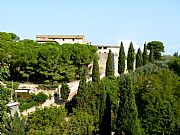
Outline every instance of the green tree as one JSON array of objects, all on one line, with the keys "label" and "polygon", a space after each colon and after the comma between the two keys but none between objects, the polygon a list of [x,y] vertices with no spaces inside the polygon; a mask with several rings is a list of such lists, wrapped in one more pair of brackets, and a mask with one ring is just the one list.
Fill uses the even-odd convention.
[{"label": "green tree", "polygon": [[119,107],[117,115],[116,131],[115,134],[118,135],[125,135],[123,134],[132,135],[140,135],[142,134],[141,130],[140,121],[138,118],[138,112],[135,100],[135,97],[132,83],[132,79],[127,75],[123,75],[125,76],[120,76],[120,96]]},{"label": "green tree", "polygon": [[180,76],[180,58],[177,58],[173,60],[168,63],[170,69],[174,71],[176,74]]},{"label": "green tree", "polygon": [[147,46],[147,50],[148,48],[151,52],[152,48],[154,52],[154,59],[156,60],[160,60],[161,56],[161,53],[164,52],[164,46],[162,42],[158,41],[151,41],[153,42],[148,42]]},{"label": "green tree", "polygon": [[69,95],[70,91],[68,84],[65,82],[66,83],[62,82],[61,89],[61,97],[62,99],[67,100]]},{"label": "green tree", "polygon": [[177,58],[180,58],[180,55],[178,55],[178,52],[174,52],[173,56]]},{"label": "green tree", "polygon": [[154,52],[153,48],[151,48],[149,56],[149,62],[152,63],[154,62]]},{"label": "green tree", "polygon": [[179,101],[180,97],[179,90],[180,83],[178,82],[179,78],[179,77],[167,68],[160,68],[154,67],[151,73],[150,71],[149,73],[145,71],[145,74],[141,74],[137,79],[135,82],[136,99],[136,103],[138,108],[139,114],[139,119],[141,119],[141,124],[145,133],[145,134],[149,135],[156,134],[178,134],[178,125],[180,124],[179,115],[180,114],[178,110],[180,109]]},{"label": "green tree", "polygon": [[118,72],[119,74],[123,74],[125,69],[125,60],[126,58],[124,50],[123,43],[121,42],[120,50],[119,51],[118,64]]},{"label": "green tree", "polygon": [[36,111],[29,115],[28,114],[27,121],[27,127],[28,135],[37,135],[41,134],[44,135],[61,134],[65,134],[66,132],[67,122],[65,121],[66,113],[65,109],[64,108],[60,106],[61,107],[54,107],[50,106],[52,107],[41,109],[36,109]]},{"label": "green tree", "polygon": [[83,99],[87,96],[86,93],[86,84],[87,86],[86,81],[86,70],[87,69],[83,68],[83,71],[80,77],[80,80],[78,89],[76,97],[77,101],[77,106],[79,109],[83,109],[85,105],[85,100]]},{"label": "green tree", "polygon": [[95,55],[93,62],[92,76],[92,81],[95,82],[99,82],[100,80],[99,66],[98,61],[98,57],[99,56]]},{"label": "green tree", "polygon": [[145,42],[144,46],[143,55],[143,65],[146,65],[148,63],[148,59],[147,46]]},{"label": "green tree", "polygon": [[99,130],[99,134],[102,135],[111,135],[111,104],[110,97],[108,93],[106,94],[104,93],[106,92],[104,92],[101,103],[100,113],[100,117]]},{"label": "green tree", "polygon": [[135,51],[133,45],[133,43],[131,42],[128,50],[127,61],[127,67],[128,71],[135,69],[134,68],[135,52],[133,51]]},{"label": "green tree", "polygon": [[142,54],[141,49],[139,48],[136,55],[136,68],[141,67],[143,63]]},{"label": "green tree", "polygon": [[25,121],[19,117],[17,113],[16,113],[14,117],[6,115],[3,120],[3,124],[1,132],[2,135],[24,135],[26,131],[25,132],[26,124],[25,126]]},{"label": "green tree", "polygon": [[113,55],[111,50],[109,50],[108,57],[107,58],[106,67],[105,76],[113,76],[114,74],[114,67],[113,63],[114,65],[113,60]]},{"label": "green tree", "polygon": [[96,119],[95,116],[88,114],[88,113],[77,109],[77,110],[74,111],[74,112],[69,119],[68,124],[65,128],[66,134],[69,135],[74,135],[72,134],[79,135],[90,135],[95,134],[96,127],[95,126],[95,125],[97,121],[97,117]]}]

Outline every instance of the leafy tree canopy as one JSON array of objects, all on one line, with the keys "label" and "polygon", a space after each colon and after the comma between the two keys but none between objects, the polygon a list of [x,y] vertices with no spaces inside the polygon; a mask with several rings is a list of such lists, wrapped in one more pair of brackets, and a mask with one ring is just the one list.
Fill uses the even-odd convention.
[{"label": "leafy tree canopy", "polygon": [[164,46],[162,42],[160,41],[150,41],[152,42],[148,42],[147,47],[148,50],[152,50],[152,48],[154,52],[154,56],[155,60],[160,60],[161,56],[161,53],[164,52]]}]

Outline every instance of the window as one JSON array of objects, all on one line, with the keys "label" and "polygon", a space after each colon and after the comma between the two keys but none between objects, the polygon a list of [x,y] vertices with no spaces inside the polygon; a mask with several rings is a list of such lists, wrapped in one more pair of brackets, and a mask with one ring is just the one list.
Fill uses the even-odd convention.
[{"label": "window", "polygon": [[98,49],[102,49],[102,47],[98,47]]},{"label": "window", "polygon": [[72,41],[74,42],[75,39],[73,37]]},{"label": "window", "polygon": [[107,47],[104,47],[104,49],[107,49]]}]

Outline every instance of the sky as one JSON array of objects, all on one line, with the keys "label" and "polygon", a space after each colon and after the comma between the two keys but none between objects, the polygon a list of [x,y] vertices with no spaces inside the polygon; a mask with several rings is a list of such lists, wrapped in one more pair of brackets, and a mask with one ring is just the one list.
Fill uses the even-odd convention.
[{"label": "sky", "polygon": [[[172,54],[175,52],[180,51],[180,0],[0,0],[0,31],[8,32],[12,32],[18,35],[22,39],[31,39],[35,40],[37,34],[41,34],[46,35],[85,35],[87,41],[89,41],[93,44],[100,44],[117,45],[121,41],[128,42],[132,40],[136,47],[142,47],[144,43],[157,40],[163,42],[165,47],[165,54]],[[127,44],[124,48],[128,48]]]}]

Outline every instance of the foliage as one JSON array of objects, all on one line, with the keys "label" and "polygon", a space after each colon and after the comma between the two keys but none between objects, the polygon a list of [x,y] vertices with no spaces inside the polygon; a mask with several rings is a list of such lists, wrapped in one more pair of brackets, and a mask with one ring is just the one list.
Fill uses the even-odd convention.
[{"label": "foliage", "polygon": [[43,92],[39,92],[37,95],[33,94],[31,95],[28,93],[18,93],[17,98],[20,103],[19,109],[21,110],[19,111],[22,111],[30,108],[34,106],[36,106],[43,103],[44,102],[48,99],[48,95],[44,94]]},{"label": "foliage", "polygon": [[178,130],[177,126],[179,122],[178,116],[179,114],[177,110],[179,110],[180,108],[178,101],[179,97],[178,93],[180,84],[178,81],[179,79],[178,77],[166,68],[155,68],[157,69],[152,72],[147,73],[149,74],[141,74],[137,79],[134,85],[136,93],[136,101],[138,109],[142,127],[145,132],[145,134],[174,134],[175,130]]},{"label": "foliage", "polygon": [[76,98],[77,100],[77,107],[79,108],[83,108],[84,105],[82,104],[85,102],[84,99],[86,95],[86,90],[87,92],[86,87],[86,75],[85,77],[86,73],[85,68],[83,68],[83,71],[80,77],[80,81],[79,84]]},{"label": "foliage", "polygon": [[153,48],[151,48],[149,56],[149,61],[150,63],[154,63],[154,52]]},{"label": "foliage", "polygon": [[[101,88],[99,90],[102,97],[103,95],[103,91],[105,88],[106,93],[104,94],[108,93],[110,97],[111,101],[111,122],[112,128],[111,126],[112,131],[115,131],[116,118],[117,116],[116,114],[118,109],[119,95],[119,90],[118,79],[116,77],[112,77],[113,76],[109,77],[106,77],[101,80]],[[101,103],[102,99],[100,99],[99,103]],[[102,112],[101,110],[100,112]]]},{"label": "foliage", "polygon": [[116,132],[114,132],[118,135],[126,134],[133,135],[141,135],[142,133],[140,124],[140,120],[138,118],[138,110],[136,105],[135,98],[132,81],[130,77],[131,76],[125,75],[121,75],[120,77],[119,84],[120,82],[119,86],[120,96],[119,107],[117,115]]},{"label": "foliage", "polygon": [[62,107],[56,108],[58,107],[52,107],[48,108],[40,109],[38,110],[37,108],[35,112],[29,115],[28,114],[27,123],[28,131],[28,135],[37,135],[41,133],[43,135],[60,134],[65,134],[66,132],[65,128],[67,124],[67,122],[65,120],[66,113],[64,109]]},{"label": "foliage", "polygon": [[118,72],[119,74],[123,74],[125,69],[125,60],[126,58],[124,50],[123,43],[121,42],[120,50],[119,51],[118,64]]},{"label": "foliage", "polygon": [[[78,44],[67,44],[61,45],[54,43],[48,43],[40,44],[31,40],[21,40],[17,42],[14,42],[14,40],[9,41],[9,37],[8,39],[4,38],[4,40],[0,40],[0,64],[4,66],[8,66],[8,67],[10,71],[10,77],[9,79],[16,81],[27,81],[43,83],[48,81],[53,84],[55,82],[67,81],[71,81],[76,79],[76,75],[78,75],[79,67],[90,64],[92,61],[97,50],[98,49],[94,46]],[[5,34],[1,37],[7,37],[5,36],[9,33],[3,33]]]},{"label": "foliage", "polygon": [[68,128],[66,128],[67,132],[67,134],[72,134],[81,135],[79,134],[86,135],[90,135],[95,134],[97,129],[96,128],[97,119],[96,116],[91,115],[86,112],[81,111],[79,110],[75,110],[73,114],[69,117]]},{"label": "foliage", "polygon": [[93,82],[97,82],[97,84],[100,80],[99,66],[98,61],[98,57],[96,54],[93,60],[93,64],[92,75],[92,80]]},{"label": "foliage", "polygon": [[151,51],[153,48],[154,54],[154,59],[156,60],[160,60],[161,56],[161,53],[164,52],[164,46],[162,42],[158,41],[150,41],[152,42],[148,42],[147,47],[147,49]]},{"label": "foliage", "polygon": [[177,58],[173,60],[168,63],[170,69],[174,71],[176,74],[180,76],[180,58]]},{"label": "foliage", "polygon": [[46,90],[52,90],[56,89],[59,85],[58,83],[56,84],[51,85],[53,84],[38,84],[38,85],[37,89]]},{"label": "foliage", "polygon": [[13,89],[16,90],[19,86],[19,82],[15,82],[10,81],[6,82],[7,86],[7,87],[11,89],[13,85]]},{"label": "foliage", "polygon": [[0,81],[4,81],[9,79],[10,75],[9,70],[7,66],[4,66],[0,67]]},{"label": "foliage", "polygon": [[113,55],[111,50],[109,50],[108,57],[107,58],[106,65],[105,76],[113,76],[114,74],[114,67],[113,63],[114,65],[113,60]]},{"label": "foliage", "polygon": [[0,32],[0,41],[4,40],[5,41],[15,41],[19,40],[19,38],[16,34],[12,33]]},{"label": "foliage", "polygon": [[51,108],[47,108],[39,110],[38,110],[34,113],[28,116],[27,122],[28,130],[28,135],[36,135],[40,134],[45,135],[51,135],[51,134],[55,135],[59,134],[63,135],[70,134],[85,134],[90,135],[94,132],[96,120],[95,120],[94,116],[89,115],[88,113],[77,110],[75,110],[73,114],[72,114],[68,117],[66,117],[66,112],[64,108],[60,107],[49,107]]},{"label": "foliage", "polygon": [[105,94],[105,92],[104,92],[101,102],[100,112],[99,115],[100,113],[99,120],[100,118],[99,127],[99,134],[102,135],[110,135],[111,133],[111,103],[109,93]]},{"label": "foliage", "polygon": [[133,45],[133,43],[131,42],[128,50],[127,61],[127,67],[128,71],[135,69],[134,68],[135,52],[133,51],[135,51]]},{"label": "foliage", "polygon": [[141,52],[140,48],[139,48],[136,55],[136,68],[138,68],[142,66],[143,62],[142,56],[142,52]]},{"label": "foliage", "polygon": [[70,91],[68,84],[65,82],[66,83],[63,82],[61,86],[61,91],[60,95],[61,93],[61,98],[65,100],[67,100],[69,95]]},{"label": "foliage", "polygon": [[3,120],[3,124],[4,124],[2,129],[1,132],[2,135],[24,135],[26,134],[25,131],[26,133],[25,128],[26,128],[25,121],[20,118],[17,113],[16,113],[14,117],[6,115]]},{"label": "foliage", "polygon": [[8,115],[7,114],[9,111],[6,105],[8,103],[10,96],[10,90],[6,88],[3,88],[0,84],[0,130],[1,132],[4,124],[3,119],[6,119],[4,118]]},{"label": "foliage", "polygon": [[148,59],[147,46],[145,42],[144,46],[143,55],[142,53],[143,57],[143,65],[146,65],[148,63]]},{"label": "foliage", "polygon": [[178,52],[174,52],[173,56],[177,58],[179,57]]}]

